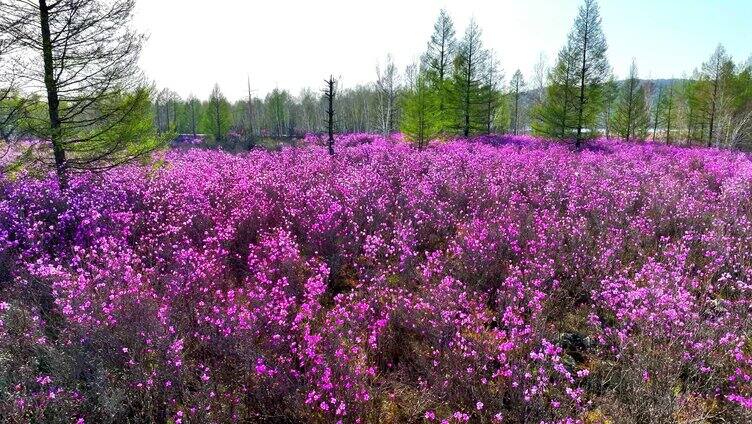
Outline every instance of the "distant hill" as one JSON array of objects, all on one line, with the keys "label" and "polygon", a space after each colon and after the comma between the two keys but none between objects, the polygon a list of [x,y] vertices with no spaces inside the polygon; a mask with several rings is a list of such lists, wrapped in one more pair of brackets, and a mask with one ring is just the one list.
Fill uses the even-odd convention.
[{"label": "distant hill", "polygon": [[[645,84],[646,83],[654,86],[660,90],[671,86],[671,85],[683,83],[688,80],[684,79],[644,79],[640,81]],[[623,83],[626,80],[619,80],[619,84]]]},{"label": "distant hill", "polygon": [[[648,86],[652,86],[654,88],[648,95],[653,101],[657,99],[660,91],[668,88],[676,84],[680,84],[688,80],[684,79],[652,79],[648,80],[640,80],[644,84],[648,84]],[[625,80],[620,80],[618,84],[622,84]]]},{"label": "distant hill", "polygon": [[[672,79],[643,79],[639,80],[644,84],[648,84],[648,85],[658,88],[653,92],[655,96],[662,89],[669,87],[674,84],[679,84],[688,81],[685,79],[674,78]],[[529,90],[522,93],[523,97],[530,98],[537,98],[540,90]],[[616,82],[620,85],[622,84],[627,80],[619,80]]]}]

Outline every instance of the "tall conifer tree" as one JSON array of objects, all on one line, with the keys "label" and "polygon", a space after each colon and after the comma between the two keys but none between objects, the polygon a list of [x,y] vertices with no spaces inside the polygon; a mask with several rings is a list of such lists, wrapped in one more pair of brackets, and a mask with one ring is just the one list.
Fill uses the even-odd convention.
[{"label": "tall conifer tree", "polygon": [[533,132],[537,135],[564,139],[572,136],[577,123],[577,116],[574,112],[574,103],[577,93],[574,70],[576,65],[576,58],[569,42],[565,47],[560,50],[555,66],[550,70],[548,77],[549,81],[544,101],[536,106],[534,113]]},{"label": "tall conifer tree", "polygon": [[549,136],[558,136],[562,138],[573,137],[578,148],[586,138],[596,135],[597,120],[602,104],[602,89],[610,74],[610,67],[606,56],[607,48],[606,39],[601,27],[601,20],[599,8],[595,0],[585,0],[579,11],[572,30],[569,35],[566,47],[560,52],[557,64],[548,76],[550,80],[547,101],[538,110],[538,118],[541,122],[537,126],[537,132]]},{"label": "tall conifer tree", "polygon": [[647,105],[645,87],[639,79],[636,63],[633,62],[630,69],[630,74],[628,79],[622,83],[616,111],[613,119],[613,125],[614,129],[619,136],[624,139],[630,139],[645,138],[649,121],[649,114]]},{"label": "tall conifer tree", "polygon": [[420,149],[425,146],[427,142],[436,136],[437,132],[437,122],[435,119],[435,102],[434,93],[431,91],[426,73],[421,71],[416,76],[408,91],[406,92],[403,103],[403,109],[404,113],[401,125],[401,130],[406,134],[408,138],[416,143]]},{"label": "tall conifer tree", "polygon": [[452,115],[450,107],[450,92],[452,67],[457,47],[456,35],[453,23],[446,10],[442,9],[434,25],[434,31],[427,46],[427,50],[422,59],[425,72],[426,84],[431,92],[431,99],[435,104],[432,108],[435,112],[430,118],[440,132],[448,132],[452,122]]},{"label": "tall conifer tree", "polygon": [[481,39],[481,31],[476,22],[472,19],[459,46],[454,62],[452,81],[452,94],[450,98],[455,120],[454,127],[464,137],[486,130],[485,124],[487,120],[485,107],[488,93],[484,86],[489,57],[488,53],[483,47]]}]

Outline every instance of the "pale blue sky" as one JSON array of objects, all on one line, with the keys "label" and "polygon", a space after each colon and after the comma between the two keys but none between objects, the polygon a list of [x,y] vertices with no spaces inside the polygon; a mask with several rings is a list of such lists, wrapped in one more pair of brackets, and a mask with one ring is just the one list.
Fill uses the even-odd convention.
[{"label": "pale blue sky", "polygon": [[[539,54],[544,52],[552,62],[571,27],[581,0],[380,0],[376,1],[348,0],[138,0],[135,25],[151,35],[140,62],[147,75],[161,87],[169,87],[186,97],[190,92],[205,98],[216,81],[232,100],[245,95],[246,75],[251,74],[257,95],[262,96],[275,87],[286,88],[297,94],[302,87],[317,87],[330,72],[341,77],[345,87],[370,82],[375,78],[375,65],[390,52],[401,69],[417,59],[424,49],[439,10],[444,7],[451,13],[460,38],[470,18],[475,17],[482,29],[486,46],[495,50],[508,77],[519,67],[528,79]],[[739,62],[752,55],[752,0],[600,0],[603,23],[609,46],[609,58],[617,77],[623,77],[635,56],[642,77],[663,78],[678,77],[698,67],[711,53],[720,41]]]}]

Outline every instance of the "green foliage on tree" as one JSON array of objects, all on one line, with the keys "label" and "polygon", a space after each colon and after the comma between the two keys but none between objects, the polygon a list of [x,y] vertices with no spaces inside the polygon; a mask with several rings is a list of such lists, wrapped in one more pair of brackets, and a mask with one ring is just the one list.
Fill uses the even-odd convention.
[{"label": "green foliage on tree", "polygon": [[13,136],[17,134],[21,127],[27,104],[27,99],[24,98],[19,91],[12,87],[0,87],[0,141],[7,141]]},{"label": "green foliage on tree", "polygon": [[72,171],[105,169],[141,157],[158,145],[151,119],[150,93],[143,86],[137,64],[144,36],[133,30],[131,24],[135,3],[131,1],[105,2],[98,0],[83,0],[68,2],[43,0],[33,1],[0,0],[0,31],[5,41],[19,49],[15,53],[26,64],[12,70],[21,81],[34,82],[25,87],[35,100],[29,104],[26,132],[32,136],[49,141],[51,148],[49,162],[55,167],[61,189],[67,188]]},{"label": "green foliage on tree", "polygon": [[457,46],[456,34],[453,23],[446,10],[442,9],[434,25],[434,29],[422,60],[426,81],[431,94],[430,96],[434,104],[435,113],[432,119],[434,125],[440,133],[446,134],[450,132],[454,119],[451,107],[452,84],[451,77]]},{"label": "green foliage on tree", "polygon": [[682,110],[684,130],[682,136],[687,142],[698,138],[703,131],[701,130],[704,126],[700,104],[700,87],[701,83],[697,80],[693,79],[687,79],[677,86],[677,92],[679,96],[679,100]]},{"label": "green foliage on tree", "polygon": [[498,92],[499,99],[498,106],[496,110],[493,124],[494,132],[504,134],[511,131],[510,125],[512,117],[512,109],[510,105],[511,94],[507,93]]},{"label": "green foliage on tree", "polygon": [[95,128],[85,131],[82,138],[88,139],[88,143],[79,143],[69,149],[73,157],[85,157],[89,151],[99,152],[99,158],[89,156],[90,160],[94,159],[87,168],[91,169],[100,160],[107,160],[98,167],[103,168],[114,166],[136,158],[145,158],[148,154],[165,145],[167,140],[156,135],[151,114],[149,91],[143,87],[133,92],[125,92],[106,100],[99,108],[100,116],[109,116],[112,110],[120,111],[125,109],[129,112],[118,117],[114,117]]},{"label": "green foliage on tree", "polygon": [[557,63],[549,75],[550,82],[545,103],[537,108],[537,123],[533,130],[540,135],[564,138],[574,138],[577,147],[584,140],[597,135],[597,120],[602,106],[603,86],[610,74],[610,68],[606,55],[607,45],[601,26],[601,20],[599,8],[595,0],[585,0],[579,11],[572,30],[569,35],[567,45],[560,51]]},{"label": "green foliage on tree", "polygon": [[289,127],[289,122],[290,116],[289,111],[292,100],[290,95],[287,91],[276,88],[266,96],[265,120],[272,135],[277,136],[287,135]]},{"label": "green foliage on tree", "polygon": [[177,120],[176,129],[178,134],[191,134],[195,135],[200,133],[200,124],[203,111],[201,102],[193,95],[190,95],[186,100],[178,103],[176,109]]},{"label": "green foliage on tree", "polygon": [[664,90],[657,106],[659,110],[658,116],[660,126],[664,127],[664,139],[668,145],[670,144],[674,138],[679,119],[679,114],[675,84],[672,83]]},{"label": "green foliage on tree", "polygon": [[733,63],[722,45],[719,45],[711,56],[707,62],[703,63],[699,81],[700,94],[698,100],[700,104],[700,108],[704,113],[704,121],[707,122],[707,144],[709,148],[719,135],[716,132],[718,125],[718,119],[724,105],[725,95],[728,91],[728,84],[734,73],[734,67]]},{"label": "green foliage on tree", "polygon": [[613,117],[619,93],[619,85],[612,75],[604,84],[602,92],[602,109],[599,124],[604,130],[604,135],[608,140],[612,135],[612,125]]},{"label": "green foliage on tree", "polygon": [[401,124],[401,130],[407,136],[409,140],[414,141],[420,149],[425,146],[429,141],[438,135],[440,129],[441,121],[438,116],[437,103],[435,98],[436,92],[432,90],[427,75],[421,71],[416,77],[414,82],[405,94],[403,100],[403,116]]},{"label": "green foliage on tree", "polygon": [[205,134],[210,137],[217,145],[221,145],[226,141],[226,137],[231,125],[231,121],[230,104],[222,93],[219,86],[215,85],[213,89],[208,102],[201,108],[205,111],[202,115],[199,127],[201,133]]},{"label": "green foliage on tree", "polygon": [[649,115],[646,92],[644,85],[639,79],[636,65],[633,61],[630,71],[630,77],[622,84],[616,109],[613,119],[613,127],[616,133],[623,139],[643,139],[647,134],[647,130],[649,123]]},{"label": "green foliage on tree", "polygon": [[534,109],[533,133],[540,136],[564,139],[573,137],[576,133],[578,118],[575,108],[575,100],[578,94],[575,84],[575,74],[576,58],[570,42],[559,52],[556,64],[549,72],[545,100]]},{"label": "green foliage on tree", "polygon": [[488,114],[487,105],[489,93],[485,85],[486,69],[488,62],[488,52],[484,50],[481,38],[481,31],[475,20],[471,21],[459,46],[454,62],[452,74],[451,96],[449,98],[451,109],[453,113],[453,129],[465,137],[487,131]]},{"label": "green foliage on tree", "polygon": [[575,103],[576,112],[578,116],[576,141],[578,145],[583,139],[596,136],[597,117],[601,107],[603,86],[610,74],[610,66],[606,57],[607,45],[605,37],[601,27],[601,21],[599,8],[595,0],[586,0],[579,11],[571,37],[574,55],[577,60],[576,75],[579,93]]}]

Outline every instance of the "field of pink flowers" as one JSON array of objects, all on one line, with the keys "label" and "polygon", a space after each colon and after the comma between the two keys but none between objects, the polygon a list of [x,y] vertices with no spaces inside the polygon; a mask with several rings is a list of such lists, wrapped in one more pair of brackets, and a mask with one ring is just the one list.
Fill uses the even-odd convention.
[{"label": "field of pink flowers", "polygon": [[751,422],[752,407],[752,158],[736,152],[599,141],[581,152],[559,143],[519,137],[491,137],[434,144],[422,150],[371,135],[340,136],[334,158],[311,139],[308,147],[240,156],[196,149],[168,152],[153,166],[129,166],[98,175],[79,175],[64,194],[53,181],[23,177],[0,181],[0,422],[81,423],[132,422],[182,423],[267,422],[360,423]]}]

